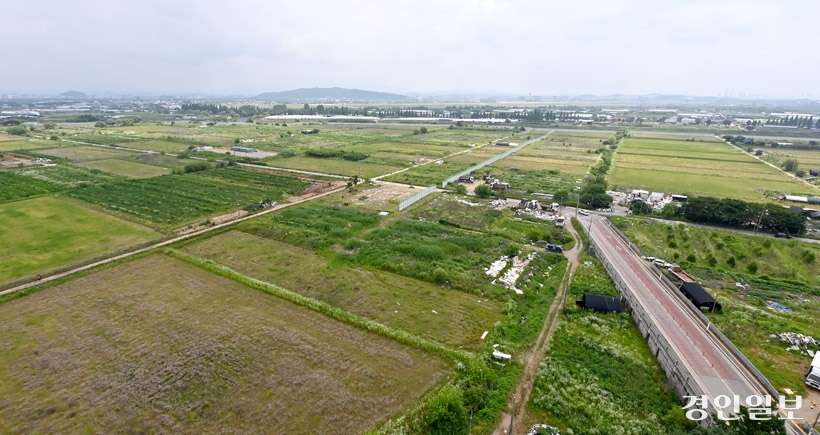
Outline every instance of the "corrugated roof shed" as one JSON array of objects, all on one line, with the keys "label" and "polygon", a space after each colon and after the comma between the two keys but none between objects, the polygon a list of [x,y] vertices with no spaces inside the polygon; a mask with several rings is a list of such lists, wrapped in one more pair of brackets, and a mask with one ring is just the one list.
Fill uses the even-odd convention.
[{"label": "corrugated roof shed", "polygon": [[680,286],[680,290],[697,308],[706,308],[710,310],[716,310],[721,311],[722,307],[703,287],[696,283],[685,282]]},{"label": "corrugated roof shed", "polygon": [[589,293],[585,293],[580,301],[576,301],[577,305],[585,309],[592,310],[601,313],[610,313],[612,312],[617,313],[622,312],[620,300],[617,298]]}]

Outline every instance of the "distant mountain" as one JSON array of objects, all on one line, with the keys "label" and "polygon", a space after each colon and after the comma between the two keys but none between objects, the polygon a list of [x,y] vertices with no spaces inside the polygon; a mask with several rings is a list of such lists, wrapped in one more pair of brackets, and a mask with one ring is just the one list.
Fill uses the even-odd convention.
[{"label": "distant mountain", "polygon": [[347,101],[378,101],[397,102],[414,100],[412,98],[405,95],[391,93],[370,91],[364,90],[334,87],[332,88],[303,88],[279,92],[268,92],[257,95],[257,99],[268,100],[280,102],[295,101],[332,101],[336,100]]},{"label": "distant mountain", "polygon": [[58,95],[65,98],[78,99],[83,99],[88,97],[88,95],[84,93],[76,91],[68,91],[60,94]]}]

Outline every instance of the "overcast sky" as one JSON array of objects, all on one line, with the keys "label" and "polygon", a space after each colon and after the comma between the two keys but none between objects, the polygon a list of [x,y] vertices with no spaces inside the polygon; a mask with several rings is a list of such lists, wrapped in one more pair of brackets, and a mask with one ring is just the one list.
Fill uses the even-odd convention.
[{"label": "overcast sky", "polygon": [[349,0],[181,0],[97,1],[32,0],[4,2],[0,16],[0,47],[5,61],[0,65],[0,92],[57,93],[73,90],[100,95],[134,92],[155,93],[254,94],[304,87],[346,87],[399,93],[454,92],[504,92],[539,95],[574,94],[636,94],[655,93],[723,96],[820,98],[820,1],[762,0],[655,0],[651,1],[517,0]]}]

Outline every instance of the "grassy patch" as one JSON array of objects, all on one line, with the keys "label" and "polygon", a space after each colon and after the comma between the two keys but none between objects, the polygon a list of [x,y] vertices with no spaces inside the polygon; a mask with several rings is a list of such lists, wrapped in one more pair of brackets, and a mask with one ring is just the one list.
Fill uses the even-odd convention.
[{"label": "grassy patch", "polygon": [[75,162],[84,162],[89,161],[115,158],[128,156],[134,154],[131,152],[92,146],[77,146],[75,147],[66,147],[41,150],[37,153],[68,159]]},{"label": "grassy patch", "polygon": [[170,173],[170,169],[125,160],[115,159],[105,159],[81,163],[79,165],[87,168],[100,170],[117,175],[130,178],[150,178]]},{"label": "grassy patch", "polygon": [[4,259],[0,264],[0,282],[6,282],[14,279],[46,272],[50,269],[69,264],[150,240],[158,235],[147,228],[98,212],[92,211],[70,200],[46,197],[0,205],[0,238],[3,242],[0,246],[0,258]]},{"label": "grassy patch", "polygon": [[240,232],[230,232],[187,246],[185,251],[225,265],[239,272],[292,290],[300,294],[326,302],[377,322],[446,344],[451,347],[476,350],[481,332],[487,329],[500,317],[500,302],[485,299],[480,301],[474,296],[381,271],[352,266],[344,267],[331,267],[328,260],[310,251]]}]

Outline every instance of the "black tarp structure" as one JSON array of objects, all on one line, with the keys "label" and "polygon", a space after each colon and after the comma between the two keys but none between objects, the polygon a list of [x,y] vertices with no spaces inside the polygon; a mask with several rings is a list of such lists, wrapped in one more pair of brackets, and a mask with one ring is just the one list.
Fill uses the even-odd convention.
[{"label": "black tarp structure", "polygon": [[582,299],[576,302],[577,305],[585,309],[601,313],[619,313],[622,311],[621,307],[621,303],[618,298],[588,293],[584,293]]},{"label": "black tarp structure", "polygon": [[711,311],[715,310],[720,311],[722,310],[722,306],[718,303],[715,300],[703,287],[696,283],[685,282],[680,286],[680,290],[684,295],[688,299],[698,308],[705,308]]}]

